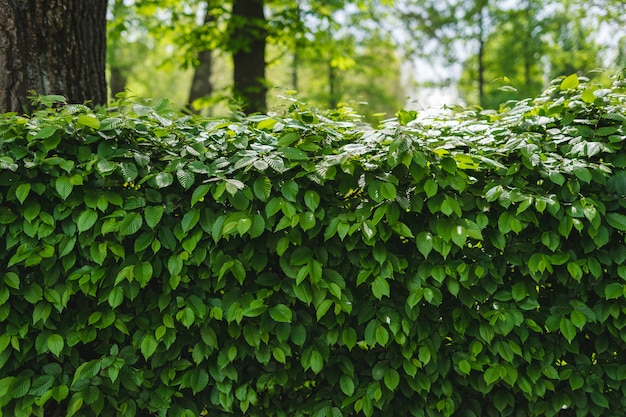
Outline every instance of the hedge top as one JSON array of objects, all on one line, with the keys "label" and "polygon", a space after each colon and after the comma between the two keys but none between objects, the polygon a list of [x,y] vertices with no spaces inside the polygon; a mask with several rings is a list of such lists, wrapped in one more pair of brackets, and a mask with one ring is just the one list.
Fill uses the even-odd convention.
[{"label": "hedge top", "polygon": [[[622,416],[626,411],[626,152],[626,98],[623,79],[604,89],[574,75],[560,80],[537,99],[514,103],[499,113],[464,110],[426,118],[406,109],[372,129],[347,112],[318,112],[294,101],[286,114],[219,120],[174,115],[164,107],[121,101],[113,108],[93,111],[82,105],[48,106],[28,117],[7,113],[0,118],[0,387],[0,415],[25,416],[243,415],[258,416],[508,416]],[[51,105],[59,97],[40,97]]]}]

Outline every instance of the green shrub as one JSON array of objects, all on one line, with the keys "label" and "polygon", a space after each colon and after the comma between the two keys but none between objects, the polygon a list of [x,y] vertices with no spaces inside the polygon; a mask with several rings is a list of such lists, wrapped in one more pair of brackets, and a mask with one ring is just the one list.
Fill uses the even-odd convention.
[{"label": "green shrub", "polygon": [[6,114],[0,124],[0,415],[21,416],[247,415],[254,416],[555,416],[622,416],[626,414],[626,110],[623,80],[601,90],[572,76],[558,82],[537,100],[520,102],[503,113],[460,112],[420,119],[407,110],[373,130],[344,115],[324,115],[296,103],[283,116],[256,116],[236,121],[187,118],[139,104],[120,103],[120,110],[94,111],[75,105],[44,109],[29,117]]}]

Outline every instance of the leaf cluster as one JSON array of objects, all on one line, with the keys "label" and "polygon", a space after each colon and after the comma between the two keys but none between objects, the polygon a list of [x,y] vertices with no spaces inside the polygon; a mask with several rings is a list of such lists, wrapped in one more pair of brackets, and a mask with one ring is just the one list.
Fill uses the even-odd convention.
[{"label": "leaf cluster", "polygon": [[357,123],[347,114],[323,114],[296,103],[282,116],[257,115],[237,121],[193,118],[170,114],[163,108],[127,103],[99,113],[78,105],[44,109],[28,117],[5,113],[0,120],[0,412],[15,416],[249,415],[254,416],[485,416],[624,415],[626,393],[626,243],[625,98],[622,80],[606,90],[587,85],[574,75],[558,81],[538,99],[522,101],[503,113],[463,111],[421,118],[407,110],[375,129]]}]

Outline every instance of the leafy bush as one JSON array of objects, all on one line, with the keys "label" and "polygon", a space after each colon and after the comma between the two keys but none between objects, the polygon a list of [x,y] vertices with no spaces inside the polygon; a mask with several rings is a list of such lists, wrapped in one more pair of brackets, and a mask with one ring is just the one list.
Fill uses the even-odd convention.
[{"label": "leafy bush", "polygon": [[626,154],[624,150],[626,112],[623,80],[606,89],[590,86],[573,76],[561,80],[535,101],[519,102],[503,113],[465,111],[421,119],[407,110],[375,129],[360,124],[347,115],[323,115],[297,103],[283,116],[256,116],[236,121],[196,119],[169,115],[164,109],[129,103],[98,113],[77,105],[44,109],[29,117],[6,113],[0,122],[0,324],[0,412],[10,416],[135,415],[365,416],[623,416],[626,412]]}]

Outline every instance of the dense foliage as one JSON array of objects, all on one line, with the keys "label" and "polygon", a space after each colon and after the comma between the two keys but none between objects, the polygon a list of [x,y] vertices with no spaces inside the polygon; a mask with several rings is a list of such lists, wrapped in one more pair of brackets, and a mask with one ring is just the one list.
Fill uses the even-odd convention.
[{"label": "dense foliage", "polygon": [[0,415],[18,416],[201,415],[300,416],[554,416],[623,416],[626,412],[626,153],[626,99],[623,80],[606,89],[585,84],[574,75],[558,81],[538,99],[517,103],[504,113],[460,112],[421,118],[407,110],[375,129],[361,124],[350,114],[321,114],[294,101],[286,114],[222,120],[181,117],[162,108],[124,102],[97,113],[81,105],[51,106],[26,117],[5,113],[0,122]]}]

